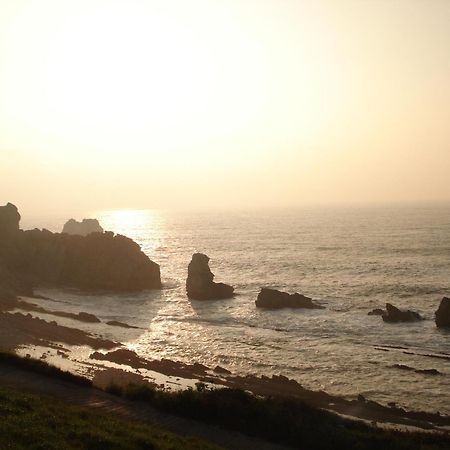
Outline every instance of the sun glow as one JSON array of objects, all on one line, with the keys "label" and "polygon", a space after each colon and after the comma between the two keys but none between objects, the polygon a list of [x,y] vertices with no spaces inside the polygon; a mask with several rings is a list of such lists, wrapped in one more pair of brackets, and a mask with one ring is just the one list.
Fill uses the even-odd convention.
[{"label": "sun glow", "polygon": [[[83,1],[69,9],[64,2],[52,3],[54,16],[60,15],[58,23],[44,14],[37,1],[26,10],[11,29],[10,39],[15,44],[9,67],[9,86],[7,101],[14,110],[17,118],[30,123],[48,137],[72,146],[83,145],[84,152],[99,153],[116,151],[151,152],[165,158],[163,150],[181,152],[185,149],[238,129],[254,117],[265,101],[268,69],[261,46],[233,25],[230,18],[217,13],[212,22],[207,22],[176,2],[177,9],[162,6],[160,2],[100,2],[87,5]],[[32,83],[23,83],[30,69],[30,60],[34,69]],[[19,35],[25,28],[31,40]]]},{"label": "sun glow", "polygon": [[[141,245],[144,251],[150,254],[162,244],[165,236],[164,223],[162,215],[157,210],[112,210],[110,211],[100,211],[93,214],[93,217],[97,217],[101,225],[105,230],[126,236],[131,238]],[[150,235],[151,239],[147,239]]]},{"label": "sun glow", "polygon": [[[164,0],[0,0],[0,151],[1,193],[30,211],[45,200],[49,209],[117,209],[131,206],[141,208],[251,207],[327,203],[448,199],[449,135],[447,126],[450,101],[449,66],[450,2],[435,2],[432,7],[418,0],[390,2],[267,0]],[[18,183],[17,171],[28,183]]]}]

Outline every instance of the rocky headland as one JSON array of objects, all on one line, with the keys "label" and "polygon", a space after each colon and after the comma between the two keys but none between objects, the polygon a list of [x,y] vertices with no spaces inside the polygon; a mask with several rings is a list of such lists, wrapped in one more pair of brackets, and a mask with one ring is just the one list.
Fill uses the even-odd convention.
[{"label": "rocky headland", "polygon": [[45,229],[24,231],[19,229],[20,215],[15,205],[9,204],[0,208],[0,295],[5,298],[17,295],[31,295],[33,286],[71,287],[88,291],[103,290],[119,292],[161,288],[160,268],[143,253],[137,243],[127,237],[108,232],[95,232],[84,236],[61,233],[53,233]]}]

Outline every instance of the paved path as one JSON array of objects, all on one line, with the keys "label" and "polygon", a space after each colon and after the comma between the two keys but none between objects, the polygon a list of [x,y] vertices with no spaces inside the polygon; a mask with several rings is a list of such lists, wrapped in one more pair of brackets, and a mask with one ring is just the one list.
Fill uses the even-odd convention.
[{"label": "paved path", "polygon": [[192,436],[203,439],[227,449],[246,450],[287,450],[287,448],[249,437],[239,433],[219,428],[214,426],[168,414],[159,411],[149,405],[142,402],[130,401],[109,394],[95,388],[83,387],[37,373],[26,371],[4,363],[0,363],[0,386],[10,388],[24,392],[38,394],[55,397],[59,400],[69,404],[86,407],[105,413],[112,414],[128,419],[144,422],[151,423],[183,436]]}]

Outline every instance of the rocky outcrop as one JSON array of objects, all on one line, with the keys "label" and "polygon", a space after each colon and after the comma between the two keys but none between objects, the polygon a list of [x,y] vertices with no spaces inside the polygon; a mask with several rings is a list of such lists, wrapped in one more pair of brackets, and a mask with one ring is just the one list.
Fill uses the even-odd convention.
[{"label": "rocky outcrop", "polygon": [[103,229],[97,219],[84,219],[80,222],[73,219],[71,219],[65,223],[62,233],[74,235],[86,236],[92,233],[103,233]]},{"label": "rocky outcrop", "polygon": [[54,233],[47,230],[34,230],[26,231],[17,230],[13,235],[0,234],[0,293],[7,290],[16,295],[27,295],[26,288],[31,285],[65,286],[78,288],[83,290],[138,291],[146,289],[161,288],[160,270],[158,265],[149,259],[141,250],[138,244],[126,237],[109,232],[103,233],[92,233],[84,236]]},{"label": "rocky outcrop", "polygon": [[16,206],[8,202],[6,206],[0,206],[0,235],[4,237],[8,237],[18,232],[19,230],[19,224],[21,217]]},{"label": "rocky outcrop", "polygon": [[10,271],[4,264],[5,263],[0,262],[0,300],[7,300],[15,298],[18,295],[31,296],[33,292],[31,283],[28,281]]},{"label": "rocky outcrop", "polygon": [[386,312],[382,316],[383,321],[391,323],[404,322],[413,322],[417,321],[422,320],[422,318],[419,313],[410,310],[402,311],[396,307],[389,303],[386,303]]},{"label": "rocky outcrop", "polygon": [[188,267],[188,275],[186,285],[187,296],[191,299],[200,300],[209,300],[231,298],[233,295],[234,289],[232,286],[222,283],[213,282],[214,276],[209,267],[209,257],[200,253],[194,253]]},{"label": "rocky outcrop", "polygon": [[441,301],[438,309],[435,314],[435,322],[437,327],[441,328],[446,327],[450,328],[450,298],[446,297],[443,297]]},{"label": "rocky outcrop", "polygon": [[380,308],[376,308],[368,312],[368,315],[371,316],[383,316],[381,315],[386,314],[386,311]]},{"label": "rocky outcrop", "polygon": [[269,309],[292,308],[321,309],[325,308],[324,307],[313,302],[312,299],[301,294],[297,293],[292,294],[268,288],[263,288],[259,294],[256,301],[255,300],[256,307]]}]

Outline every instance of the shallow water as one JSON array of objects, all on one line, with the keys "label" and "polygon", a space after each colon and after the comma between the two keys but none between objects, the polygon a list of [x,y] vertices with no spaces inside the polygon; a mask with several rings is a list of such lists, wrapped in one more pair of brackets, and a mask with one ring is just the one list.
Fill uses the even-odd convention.
[{"label": "shallow water", "polygon": [[[47,301],[42,304],[52,309],[90,312],[105,320],[116,320],[143,327],[137,331],[104,325],[76,323],[80,327],[123,342],[144,356],[223,366],[235,372],[282,374],[295,379],[307,387],[351,397],[361,393],[368,398],[384,402],[394,401],[405,407],[450,413],[450,332],[437,329],[432,319],[442,296],[450,294],[450,206],[407,207],[311,209],[271,212],[194,214],[147,211],[111,211],[94,214],[106,229],[127,235],[136,240],[153,260],[160,264],[165,289],[133,295],[83,296],[74,291],[46,291],[47,295],[58,302]],[[209,302],[189,301],[185,295],[186,268],[194,251],[200,251],[209,255],[216,280],[233,284],[238,295],[234,299]],[[325,310],[298,310],[264,311],[255,308],[254,300],[263,285],[308,295],[327,306]],[[380,317],[366,316],[370,309],[383,306],[387,302],[418,311],[429,320],[412,324],[385,324]],[[38,226],[60,231],[65,217],[35,217],[22,224],[23,228]],[[443,375],[432,376],[394,368],[393,364],[403,364],[419,369],[437,368]]]}]

